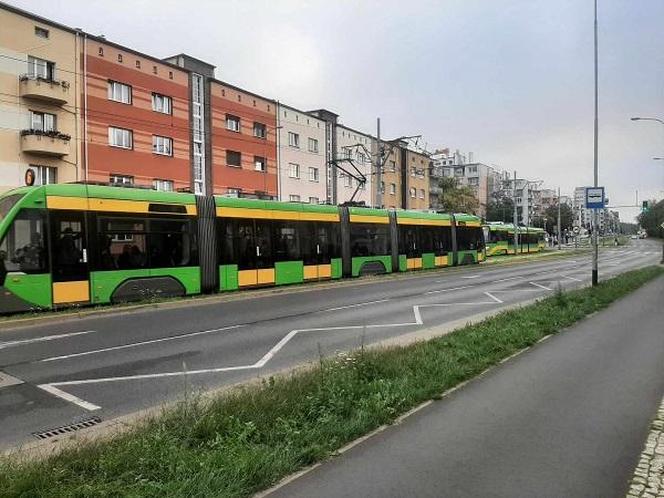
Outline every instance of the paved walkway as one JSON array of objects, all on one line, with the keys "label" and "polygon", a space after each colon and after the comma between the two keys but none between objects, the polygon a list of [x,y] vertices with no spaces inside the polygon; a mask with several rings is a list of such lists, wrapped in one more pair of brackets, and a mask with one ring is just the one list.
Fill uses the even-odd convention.
[{"label": "paved walkway", "polygon": [[659,278],[601,312],[500,366],[485,376],[411,416],[400,425],[390,428],[272,493],[270,497],[460,497],[625,497],[654,414],[664,393],[664,306],[664,278]]},{"label": "paved walkway", "polygon": [[664,398],[663,398],[658,411],[651,425],[651,429],[645,444],[645,447],[642,453],[630,484],[630,488],[628,493],[628,497],[652,498],[660,498],[664,497]]}]

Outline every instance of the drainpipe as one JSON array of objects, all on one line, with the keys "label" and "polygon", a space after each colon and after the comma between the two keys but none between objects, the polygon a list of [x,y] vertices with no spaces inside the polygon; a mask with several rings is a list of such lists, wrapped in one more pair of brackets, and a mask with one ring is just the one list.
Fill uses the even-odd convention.
[{"label": "drainpipe", "polygon": [[84,99],[84,162],[85,166],[84,173],[84,179],[87,183],[89,177],[88,148],[88,90],[87,79],[88,75],[87,66],[87,34],[84,34],[83,51],[83,77]]}]

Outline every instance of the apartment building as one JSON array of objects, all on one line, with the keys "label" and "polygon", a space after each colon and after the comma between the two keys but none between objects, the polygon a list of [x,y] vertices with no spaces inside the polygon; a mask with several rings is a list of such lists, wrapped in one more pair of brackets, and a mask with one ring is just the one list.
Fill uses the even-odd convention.
[{"label": "apartment building", "polygon": [[308,113],[283,104],[278,104],[277,111],[277,119],[278,141],[277,151],[279,200],[317,204],[326,202],[328,198],[327,171],[327,157],[326,122]]},{"label": "apartment building", "polygon": [[430,205],[429,196],[430,183],[429,176],[431,165],[431,159],[429,155],[423,152],[405,145],[400,147],[401,153],[402,207],[406,209],[419,210],[428,210]]},{"label": "apartment building", "polygon": [[394,209],[403,207],[403,194],[402,173],[403,169],[401,148],[385,142],[384,146],[387,154],[383,165],[381,176],[381,185],[379,186],[381,193],[381,207]]},{"label": "apartment building", "polygon": [[[336,125],[336,150],[337,170],[336,181],[337,203],[341,204],[348,201],[363,202],[368,206],[372,206],[374,199],[374,183],[371,154],[374,148],[373,138],[369,135],[342,125]],[[359,178],[364,178],[366,182],[360,183]]]},{"label": "apartment building", "polygon": [[82,169],[82,179],[115,184],[144,186],[167,191],[190,190],[192,186],[190,135],[189,73],[174,65],[108,41],[103,38],[84,35],[84,88],[82,112],[82,130],[84,138]]},{"label": "apartment building", "polygon": [[277,106],[275,101],[215,78],[215,66],[185,54],[178,54],[165,60],[190,72],[190,94],[192,127],[190,140],[192,145],[192,175],[196,193],[218,194],[265,199],[277,199]]},{"label": "apartment building", "polygon": [[79,117],[81,85],[80,70],[80,48],[82,41],[80,32],[8,5],[0,3],[0,192],[25,184],[28,170],[32,170],[36,184],[75,181],[80,179],[79,166],[81,141]]}]

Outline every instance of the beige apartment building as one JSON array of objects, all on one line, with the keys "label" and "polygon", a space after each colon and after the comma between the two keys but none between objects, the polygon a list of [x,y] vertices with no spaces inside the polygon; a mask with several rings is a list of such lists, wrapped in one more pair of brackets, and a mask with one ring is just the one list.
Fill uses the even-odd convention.
[{"label": "beige apartment building", "polygon": [[384,144],[385,148],[390,151],[384,162],[381,178],[382,206],[385,208],[393,208],[397,209],[402,207],[403,198],[402,197],[402,158],[401,149],[390,144]]},{"label": "beige apartment building", "polygon": [[80,45],[83,39],[78,32],[5,4],[0,4],[0,108],[0,192],[25,184],[26,173],[30,168],[35,173],[35,184],[77,181],[80,150],[79,110],[81,106],[81,84]]},{"label": "beige apartment building", "polygon": [[403,146],[402,151],[402,186],[404,202],[402,207],[406,209],[417,210],[428,210],[430,205],[429,202],[429,177],[431,158],[427,155]]}]

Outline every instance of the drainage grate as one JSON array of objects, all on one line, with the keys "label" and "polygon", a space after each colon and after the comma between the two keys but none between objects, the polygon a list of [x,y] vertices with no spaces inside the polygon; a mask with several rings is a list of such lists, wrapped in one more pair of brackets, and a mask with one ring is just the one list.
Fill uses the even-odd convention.
[{"label": "drainage grate", "polygon": [[71,434],[77,431],[91,427],[101,423],[101,418],[96,416],[90,418],[79,421],[79,422],[59,427],[39,432],[32,433],[32,435],[41,440],[63,435]]}]

